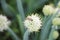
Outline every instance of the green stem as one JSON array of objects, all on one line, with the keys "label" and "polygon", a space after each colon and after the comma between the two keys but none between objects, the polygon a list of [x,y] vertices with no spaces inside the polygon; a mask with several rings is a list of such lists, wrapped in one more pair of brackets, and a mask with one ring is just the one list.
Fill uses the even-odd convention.
[{"label": "green stem", "polygon": [[43,27],[42,28],[44,29],[46,25],[46,21],[47,23],[49,19],[50,21],[51,16],[52,15],[48,16],[45,16],[43,20]]},{"label": "green stem", "polygon": [[35,35],[33,40],[38,40],[39,38],[39,33],[37,32],[35,32]]},{"label": "green stem", "polygon": [[[50,33],[49,38],[48,40],[54,40],[52,36],[53,36],[53,32],[55,31],[55,28],[52,28]],[[53,25],[52,27],[54,27]]]},{"label": "green stem", "polygon": [[23,38],[23,40],[29,40],[30,31],[27,30],[24,35]]},{"label": "green stem", "polygon": [[0,0],[1,1],[1,5],[3,10],[6,14],[7,15],[13,17],[14,15],[9,8],[6,2],[6,0]]},{"label": "green stem", "polygon": [[15,33],[9,28],[8,27],[8,31],[14,39],[15,40],[22,40],[20,39],[19,39]]},{"label": "green stem", "polygon": [[22,34],[23,35],[25,31],[25,29],[23,23],[25,19],[25,16],[23,8],[22,1],[20,0],[16,0],[17,6],[19,13],[17,16],[19,22],[20,30]]},{"label": "green stem", "polygon": [[26,19],[25,18],[24,9],[23,8],[22,1],[20,0],[16,0],[17,4],[17,7],[21,17],[22,17],[22,20]]},{"label": "green stem", "polygon": [[20,19],[22,19],[20,15],[18,13],[16,16],[18,20],[19,26],[19,28],[21,32],[22,36],[23,36],[25,29],[23,23],[24,22]]}]

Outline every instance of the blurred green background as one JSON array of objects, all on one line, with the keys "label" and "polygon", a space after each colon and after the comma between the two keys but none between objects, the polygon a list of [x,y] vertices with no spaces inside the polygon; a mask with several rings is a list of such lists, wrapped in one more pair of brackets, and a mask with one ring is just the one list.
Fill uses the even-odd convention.
[{"label": "blurred green background", "polygon": [[[18,37],[22,38],[23,34],[22,34],[23,32],[21,32],[21,29],[19,28],[20,25],[19,25],[19,22],[17,17],[17,15],[19,15],[20,14],[20,16],[22,16],[22,13],[24,13],[24,15],[23,15],[22,20],[24,20],[24,17],[26,17],[27,15],[31,15],[33,13],[35,14],[36,13],[38,13],[43,19],[44,16],[42,10],[43,9],[44,5],[51,4],[52,3],[54,4],[55,8],[58,2],[59,2],[59,0],[21,0],[21,2],[18,1],[16,0],[0,0],[0,14],[2,14],[7,16],[9,20],[11,20],[12,23],[11,23],[11,26],[10,27],[18,35]],[[11,35],[10,35],[10,33],[5,30],[4,32],[0,32],[0,40],[13,40]],[[23,7],[23,10],[21,10],[22,9],[21,6]],[[60,40],[60,37],[57,40]],[[21,8],[20,10],[19,8]],[[60,32],[60,30],[58,30]],[[33,33],[32,34],[34,36]],[[21,5],[22,2],[22,5]],[[21,12],[24,11],[24,12]],[[19,11],[21,11],[19,12]],[[21,13],[21,14],[20,14]],[[18,16],[19,17],[19,16]],[[23,22],[23,21],[22,21]],[[32,37],[32,36],[31,36]]]}]

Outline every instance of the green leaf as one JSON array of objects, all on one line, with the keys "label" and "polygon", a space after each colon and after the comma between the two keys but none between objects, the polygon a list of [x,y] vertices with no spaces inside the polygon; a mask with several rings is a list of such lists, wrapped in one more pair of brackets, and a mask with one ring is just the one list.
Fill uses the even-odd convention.
[{"label": "green leaf", "polygon": [[25,19],[24,8],[23,10],[22,1],[20,0],[16,0],[18,10],[19,14],[17,14],[17,17],[19,22],[20,28],[22,35],[24,34],[25,29],[23,23]]},{"label": "green leaf", "polygon": [[27,30],[24,34],[23,39],[24,40],[29,40],[30,31]]},{"label": "green leaf", "polygon": [[23,22],[21,19],[22,19],[20,15],[18,13],[16,16],[18,20],[19,26],[19,28],[22,34],[23,37],[25,29],[24,27]]},{"label": "green leaf", "polygon": [[8,7],[7,2],[6,4],[6,0],[1,0],[1,5],[4,12],[6,12],[6,15],[13,17],[14,17],[14,15],[10,10]]},{"label": "green leaf", "polygon": [[9,27],[7,31],[11,34],[11,35],[14,40],[22,40],[20,39],[19,39],[17,35],[16,35]]},{"label": "green leaf", "polygon": [[[55,28],[52,28],[49,36],[48,40],[54,40],[53,35],[54,30],[55,32]],[[54,27],[56,26],[51,26]]]}]

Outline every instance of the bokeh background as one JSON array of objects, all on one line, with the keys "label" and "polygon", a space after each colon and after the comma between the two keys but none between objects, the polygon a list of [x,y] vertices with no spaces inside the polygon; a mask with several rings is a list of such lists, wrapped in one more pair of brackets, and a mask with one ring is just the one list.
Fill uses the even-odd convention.
[{"label": "bokeh background", "polygon": [[[16,0],[0,0],[0,14],[3,14],[3,15],[7,16],[8,19],[11,20],[11,26],[10,27],[17,34],[18,37],[22,38],[23,35],[20,28],[19,28],[20,25],[19,25],[19,21],[17,17],[17,15],[19,15],[21,13],[21,14],[24,13],[24,15],[20,15],[20,16],[18,16],[19,18],[21,16],[23,17],[21,19],[23,20],[24,18],[25,17],[32,14],[38,13],[40,17],[41,16],[42,20],[44,16],[42,10],[43,9],[44,5],[53,4],[56,7],[56,6],[59,1],[59,0],[21,0],[21,2],[18,1]],[[0,40],[13,40],[12,37],[9,32],[6,31],[5,29],[3,32],[0,32]],[[21,10],[22,8],[21,7],[23,7],[24,12],[22,12],[22,10]],[[60,40],[60,36],[57,38],[57,40]],[[35,36],[34,33],[31,33],[31,35]],[[30,39],[32,39],[32,36],[30,36]],[[60,30],[57,31],[60,33]],[[21,3],[22,3],[22,6]],[[19,12],[19,11],[21,11]],[[22,21],[22,22],[24,22]],[[21,9],[20,8],[21,8]],[[22,24],[21,24],[22,25]]]}]

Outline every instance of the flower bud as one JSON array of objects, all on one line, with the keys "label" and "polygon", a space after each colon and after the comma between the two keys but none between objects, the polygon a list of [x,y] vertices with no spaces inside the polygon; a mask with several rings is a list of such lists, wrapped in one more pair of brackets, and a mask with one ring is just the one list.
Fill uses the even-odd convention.
[{"label": "flower bud", "polygon": [[50,5],[46,5],[43,7],[43,11],[44,15],[46,15],[47,16],[52,14],[54,10],[54,8]]},{"label": "flower bud", "polygon": [[60,25],[60,18],[55,18],[52,20],[52,24],[55,25]]},{"label": "flower bud", "polygon": [[57,39],[59,35],[58,31],[54,31],[53,34],[53,39]]}]

